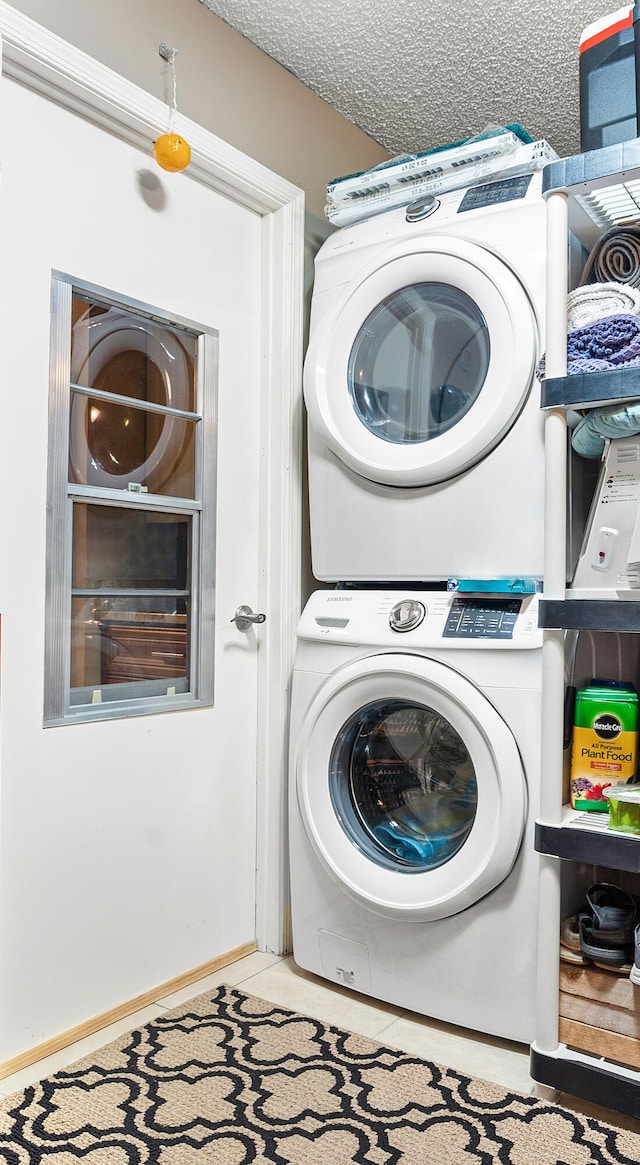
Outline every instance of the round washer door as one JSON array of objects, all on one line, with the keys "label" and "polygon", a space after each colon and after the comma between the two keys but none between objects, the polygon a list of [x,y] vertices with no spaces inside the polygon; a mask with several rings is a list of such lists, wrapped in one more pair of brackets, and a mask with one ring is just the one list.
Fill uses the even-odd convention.
[{"label": "round washer door", "polygon": [[389,653],[358,660],[334,673],[319,690],[305,717],[296,753],[295,776],[298,805],[306,834],[321,864],[342,889],[367,908],[387,916],[425,920],[443,919],[472,905],[509,876],[521,844],[527,812],[526,778],[513,734],[486,696],[459,672],[438,661],[417,656]]},{"label": "round washer door", "polygon": [[305,362],[304,389],[310,424],[323,442],[353,471],[371,481],[403,487],[431,485],[459,475],[491,451],[516,420],[528,396],[533,381],[538,345],[537,327],[532,305],[520,281],[504,262],[477,244],[454,238],[434,237],[392,247],[345,289],[314,329]]}]

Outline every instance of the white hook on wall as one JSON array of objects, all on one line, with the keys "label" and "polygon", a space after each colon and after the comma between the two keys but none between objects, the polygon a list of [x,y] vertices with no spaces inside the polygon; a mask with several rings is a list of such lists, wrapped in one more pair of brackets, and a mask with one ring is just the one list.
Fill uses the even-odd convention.
[{"label": "white hook on wall", "polygon": [[178,51],[176,48],[168,46],[165,42],[161,42],[159,46],[159,56],[170,65],[171,71],[172,94],[170,102],[170,114],[168,128],[169,133],[173,132],[177,108],[177,83],[176,76],[175,61]]}]

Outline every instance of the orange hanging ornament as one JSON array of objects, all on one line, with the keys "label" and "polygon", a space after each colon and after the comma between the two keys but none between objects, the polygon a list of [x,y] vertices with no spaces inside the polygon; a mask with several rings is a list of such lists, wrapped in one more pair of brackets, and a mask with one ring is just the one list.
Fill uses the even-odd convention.
[{"label": "orange hanging ornament", "polygon": [[178,172],[184,170],[189,164],[191,157],[191,150],[187,141],[180,135],[174,132],[174,125],[177,108],[177,90],[175,66],[175,57],[178,49],[168,47],[164,42],[159,45],[159,55],[171,65],[172,95],[168,131],[160,136],[153,144],[154,157],[158,165],[163,169],[169,172]]},{"label": "orange hanging ornament", "polygon": [[154,157],[158,165],[166,171],[177,172],[185,169],[189,164],[191,157],[191,150],[186,140],[176,133],[165,133],[155,141],[153,147]]}]

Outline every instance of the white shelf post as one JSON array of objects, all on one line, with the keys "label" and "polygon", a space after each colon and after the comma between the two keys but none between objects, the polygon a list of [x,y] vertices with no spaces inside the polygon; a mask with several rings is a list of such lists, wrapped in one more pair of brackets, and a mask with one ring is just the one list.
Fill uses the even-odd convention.
[{"label": "white shelf post", "polygon": [[[564,719],[564,636],[562,631],[546,630],[543,637],[541,784],[539,819],[546,824],[560,824],[562,809],[562,770]],[[553,1053],[558,1048],[560,889],[560,863],[557,858],[540,855],[540,866],[538,932],[538,980],[536,1049]],[[553,409],[545,416],[545,543],[544,598],[564,600],[566,577],[567,429],[565,412]],[[563,192],[553,192],[547,198],[547,287],[545,377],[565,376],[567,367],[566,328],[568,279],[568,198]]]}]

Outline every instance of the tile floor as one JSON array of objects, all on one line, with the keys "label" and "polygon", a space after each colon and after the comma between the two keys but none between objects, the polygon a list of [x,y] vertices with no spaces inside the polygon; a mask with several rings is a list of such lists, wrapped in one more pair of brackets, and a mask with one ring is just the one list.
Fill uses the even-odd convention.
[{"label": "tile floor", "polygon": [[[0,1096],[9,1095],[74,1062],[126,1032],[149,1021],[159,1014],[204,991],[224,983],[242,987],[245,991],[286,1007],[373,1038],[383,1043],[495,1083],[507,1089],[533,1094],[533,1085],[528,1073],[529,1051],[527,1046],[483,1035],[427,1018],[351,992],[298,968],[292,958],[256,952],[185,988],[170,994],[137,1012],[0,1081]],[[558,1099],[565,1105],[588,1115],[595,1115],[614,1124],[640,1132],[640,1122],[564,1095]]]}]

